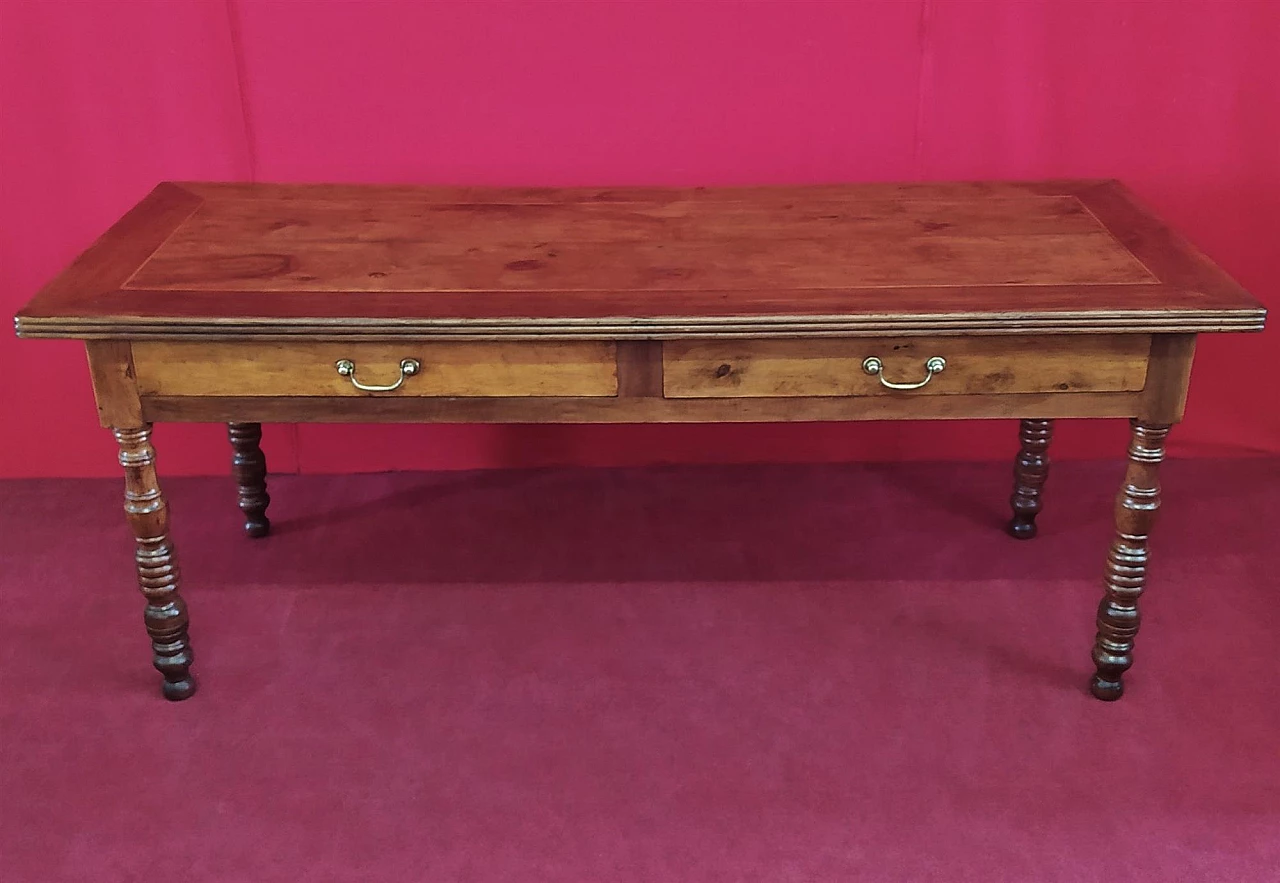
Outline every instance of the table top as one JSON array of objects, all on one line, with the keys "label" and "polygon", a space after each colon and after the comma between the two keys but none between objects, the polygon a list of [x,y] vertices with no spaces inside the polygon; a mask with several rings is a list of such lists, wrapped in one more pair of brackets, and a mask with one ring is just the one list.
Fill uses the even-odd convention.
[{"label": "table top", "polygon": [[1217,266],[1137,202],[1124,185],[1110,179],[721,188],[506,188],[210,183],[162,183],[17,314],[17,333],[29,337],[220,339],[254,337],[648,338],[862,334],[1220,331],[1261,329],[1266,310]]}]

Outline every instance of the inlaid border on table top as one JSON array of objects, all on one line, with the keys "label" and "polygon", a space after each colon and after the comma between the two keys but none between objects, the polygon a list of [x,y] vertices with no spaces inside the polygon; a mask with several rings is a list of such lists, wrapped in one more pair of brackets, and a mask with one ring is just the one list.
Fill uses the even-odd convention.
[{"label": "inlaid border on table top", "polygon": [[[974,286],[962,289],[966,310],[954,310],[956,288],[894,288],[895,310],[841,311],[852,293],[874,294],[879,288],[806,294],[807,312],[797,314],[785,293],[754,292],[745,301],[741,292],[545,292],[557,315],[519,316],[519,292],[505,299],[498,292],[464,315],[440,315],[452,309],[449,298],[424,299],[405,292],[296,293],[268,299],[254,292],[148,290],[123,287],[143,263],[214,193],[278,185],[162,183],[44,289],[14,318],[18,336],[33,338],[222,340],[233,339],[548,339],[648,339],[965,334],[1084,333],[1185,333],[1262,330],[1267,310],[1215,264],[1148,210],[1119,181],[1076,181],[839,185],[791,190],[834,194],[850,191],[883,193],[1071,195],[1159,280],[1157,284],[1041,286],[1035,308],[1028,308],[1016,285]],[[585,190],[448,188],[429,191],[471,198],[551,198],[555,195],[605,193]],[[677,191],[704,199],[781,192],[770,188]],[[333,185],[359,194],[359,185]],[[744,301],[757,309],[747,312],[736,309]]]}]

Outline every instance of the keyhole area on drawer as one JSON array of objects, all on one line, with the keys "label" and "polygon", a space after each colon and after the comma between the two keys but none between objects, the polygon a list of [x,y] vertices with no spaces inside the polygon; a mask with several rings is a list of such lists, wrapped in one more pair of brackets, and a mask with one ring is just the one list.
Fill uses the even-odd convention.
[{"label": "keyhole area on drawer", "polygon": [[731,364],[725,363],[718,366],[715,371],[715,376],[718,378],[724,378],[729,376],[732,372]]}]

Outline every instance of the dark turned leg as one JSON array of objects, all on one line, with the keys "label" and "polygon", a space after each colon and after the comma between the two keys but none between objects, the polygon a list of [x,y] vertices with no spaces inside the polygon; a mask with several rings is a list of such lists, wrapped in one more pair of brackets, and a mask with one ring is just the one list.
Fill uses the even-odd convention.
[{"label": "dark turned leg", "polygon": [[1164,442],[1169,430],[1169,425],[1145,424],[1133,419],[1129,459],[1123,487],[1117,497],[1115,511],[1116,535],[1109,552],[1104,580],[1105,595],[1098,609],[1096,641],[1092,656],[1097,670],[1091,682],[1091,693],[1101,700],[1117,700],[1123,693],[1122,675],[1132,666],[1134,641],[1140,625],[1138,601],[1145,585],[1148,556],[1147,542],[1160,503],[1159,466],[1164,456]]},{"label": "dark turned leg", "polygon": [[120,447],[119,460],[125,472],[125,512],[136,541],[136,558],[139,586],[146,599],[144,622],[152,643],[155,667],[163,676],[163,694],[167,699],[180,700],[193,695],[197,686],[190,672],[193,656],[188,636],[188,616],[185,603],[179,593],[179,571],[173,546],[169,536],[169,519],[167,505],[157,481],[154,450],[150,442],[151,426],[112,430]]},{"label": "dark turned leg", "polygon": [[269,533],[270,523],[265,513],[270,501],[266,488],[266,460],[260,446],[262,432],[260,423],[228,423],[228,435],[233,451],[233,473],[238,486],[238,504],[245,518],[244,531],[248,537],[264,537]]},{"label": "dark turned leg", "polygon": [[1010,503],[1014,514],[1006,529],[1013,537],[1021,539],[1032,539],[1037,533],[1035,519],[1042,507],[1042,490],[1047,478],[1049,468],[1048,449],[1052,436],[1052,420],[1025,419],[1020,422],[1020,450],[1014,465],[1014,488]]}]

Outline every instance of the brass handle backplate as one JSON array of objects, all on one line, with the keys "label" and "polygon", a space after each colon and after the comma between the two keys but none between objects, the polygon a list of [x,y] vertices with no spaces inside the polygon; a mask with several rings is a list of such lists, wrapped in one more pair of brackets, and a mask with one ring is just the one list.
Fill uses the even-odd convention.
[{"label": "brass handle backplate", "polygon": [[355,376],[356,366],[354,361],[347,359],[338,360],[335,365],[338,374],[349,379],[355,388],[368,392],[389,392],[400,388],[407,378],[416,374],[421,370],[421,364],[417,359],[407,358],[399,363],[400,376],[394,383],[387,385],[374,385],[361,383]]},{"label": "brass handle backplate", "polygon": [[865,359],[862,366],[865,373],[876,376],[884,387],[896,390],[914,390],[925,386],[935,374],[941,373],[946,368],[946,360],[939,356],[935,356],[928,359],[925,364],[926,375],[923,380],[913,383],[898,383],[887,380],[883,374],[883,362],[878,358],[873,356]]}]

